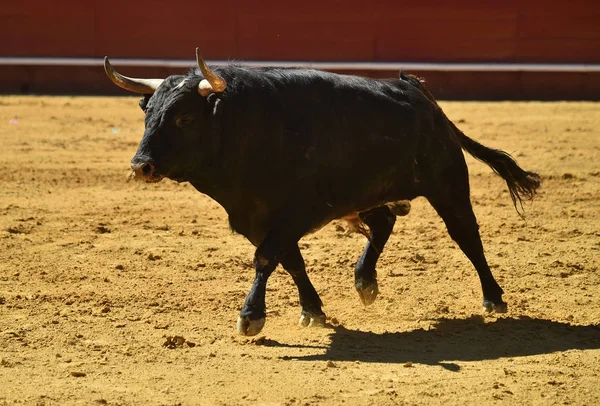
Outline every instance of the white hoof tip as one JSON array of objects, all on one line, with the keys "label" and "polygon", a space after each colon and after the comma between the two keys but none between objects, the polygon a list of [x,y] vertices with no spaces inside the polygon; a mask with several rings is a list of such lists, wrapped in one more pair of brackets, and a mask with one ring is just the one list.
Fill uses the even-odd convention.
[{"label": "white hoof tip", "polygon": [[307,327],[310,323],[311,319],[310,315],[304,314],[302,314],[298,322],[298,325],[302,327]]},{"label": "white hoof tip", "polygon": [[312,315],[307,313],[303,313],[300,318],[299,323],[298,321],[299,326],[304,327],[322,327],[326,325],[326,317],[324,314],[318,315]]},{"label": "white hoof tip", "polygon": [[378,296],[379,291],[377,282],[368,287],[357,291],[362,302],[365,306],[369,306],[370,305],[375,301],[377,296]]},{"label": "white hoof tip", "polygon": [[257,320],[251,320],[246,317],[239,316],[237,323],[237,329],[239,334],[247,336],[252,336],[257,335],[261,331],[264,326],[266,319],[262,318]]},{"label": "white hoof tip", "polygon": [[490,302],[485,302],[483,305],[483,309],[482,309],[484,313],[506,313],[507,311],[507,304],[503,302],[503,303],[497,305]]}]

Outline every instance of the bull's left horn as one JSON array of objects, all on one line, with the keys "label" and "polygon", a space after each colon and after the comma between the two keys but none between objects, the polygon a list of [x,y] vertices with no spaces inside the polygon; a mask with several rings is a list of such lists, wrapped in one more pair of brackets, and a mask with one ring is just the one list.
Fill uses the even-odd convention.
[{"label": "bull's left horn", "polygon": [[210,69],[206,64],[200,55],[198,47],[196,49],[196,56],[197,64],[201,72],[205,78],[200,83],[198,89],[199,93],[203,96],[207,96],[212,93],[217,92],[223,92],[227,85],[225,80],[220,76]]},{"label": "bull's left horn", "polygon": [[144,94],[153,94],[164,79],[154,79],[132,78],[119,74],[112,66],[109,61],[108,57],[104,57],[104,66],[106,74],[113,83],[124,89],[135,93]]}]

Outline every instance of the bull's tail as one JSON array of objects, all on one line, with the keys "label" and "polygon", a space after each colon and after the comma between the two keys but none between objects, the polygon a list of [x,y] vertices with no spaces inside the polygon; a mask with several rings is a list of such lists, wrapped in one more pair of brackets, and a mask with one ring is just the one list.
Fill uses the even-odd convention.
[{"label": "bull's tail", "polygon": [[494,171],[506,181],[514,206],[518,213],[522,216],[521,211],[523,207],[523,200],[532,200],[537,190],[541,185],[541,180],[539,174],[532,172],[525,171],[519,166],[511,155],[501,150],[492,149],[485,146],[468,137],[447,118],[435,99],[428,89],[425,84],[425,80],[413,75],[405,75],[400,71],[400,79],[410,82],[414,86],[420,89],[424,96],[434,104],[446,118],[453,131],[455,138],[459,143],[461,147],[474,157],[490,166]]},{"label": "bull's tail", "polygon": [[489,148],[468,137],[449,120],[448,120],[462,148],[474,157],[490,166],[494,171],[506,181],[513,203],[517,211],[521,214],[523,200],[532,200],[537,190],[541,185],[541,180],[539,174],[523,170],[511,155],[501,150]]}]

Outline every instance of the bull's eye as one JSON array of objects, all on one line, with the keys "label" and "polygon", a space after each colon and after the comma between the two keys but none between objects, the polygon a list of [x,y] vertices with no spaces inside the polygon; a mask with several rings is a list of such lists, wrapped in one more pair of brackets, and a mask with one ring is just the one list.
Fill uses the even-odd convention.
[{"label": "bull's eye", "polygon": [[181,115],[175,117],[175,123],[177,127],[182,128],[189,126],[193,121],[193,117],[188,115]]}]

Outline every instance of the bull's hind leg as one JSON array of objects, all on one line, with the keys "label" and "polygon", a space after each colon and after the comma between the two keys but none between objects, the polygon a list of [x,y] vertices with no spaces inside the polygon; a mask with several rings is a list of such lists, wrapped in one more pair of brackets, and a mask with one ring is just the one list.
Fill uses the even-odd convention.
[{"label": "bull's hind leg", "polygon": [[434,191],[432,195],[426,196],[435,209],[444,221],[450,235],[476,268],[482,286],[484,310],[489,312],[494,311],[502,313],[506,311],[507,305],[502,299],[503,291],[494,278],[489,267],[485,257],[476,219],[470,202],[468,177],[466,170],[457,177],[447,177],[448,182],[441,188],[445,193]]},{"label": "bull's hind leg", "polygon": [[306,272],[304,260],[297,245],[293,248],[285,253],[281,260],[281,264],[284,268],[292,277],[297,287],[302,311],[299,323],[302,326],[321,326],[325,324],[326,317],[321,308],[322,303],[316,290],[310,281]]},{"label": "bull's hind leg", "polygon": [[355,268],[355,286],[360,298],[364,305],[369,305],[374,302],[378,293],[378,285],[376,277],[376,263],[392,231],[396,218],[387,206],[382,206],[360,214],[360,219],[370,228],[370,236],[366,246]]}]

